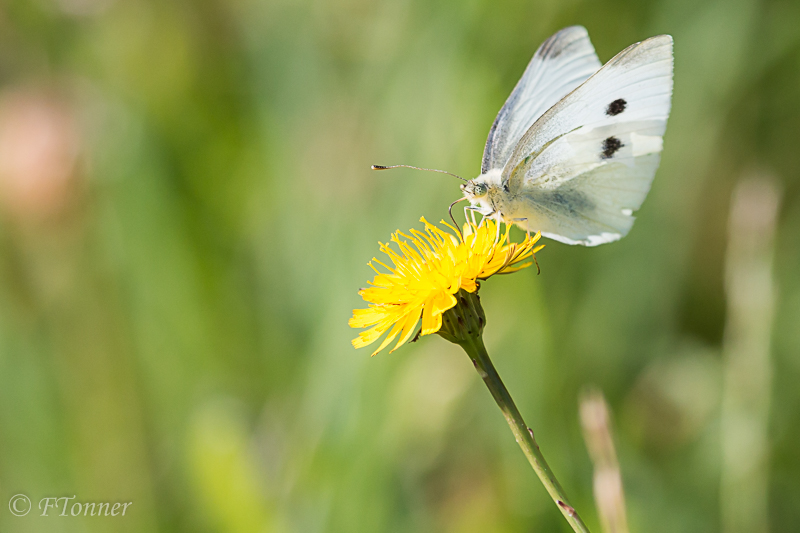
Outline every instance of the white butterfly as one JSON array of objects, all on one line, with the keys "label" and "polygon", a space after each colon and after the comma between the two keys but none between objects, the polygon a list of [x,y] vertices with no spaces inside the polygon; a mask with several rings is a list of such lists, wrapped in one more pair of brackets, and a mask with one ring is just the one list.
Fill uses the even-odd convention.
[{"label": "white butterfly", "polygon": [[559,31],[541,45],[492,125],[484,151],[481,174],[460,187],[471,204],[470,209],[508,224],[516,224],[527,231],[541,231],[544,236],[566,243],[593,246],[618,240],[629,232],[634,220],[633,213],[643,203],[657,169],[671,101],[673,68],[672,39],[669,35],[660,35],[629,46],[601,67],[585,28],[574,26]]}]

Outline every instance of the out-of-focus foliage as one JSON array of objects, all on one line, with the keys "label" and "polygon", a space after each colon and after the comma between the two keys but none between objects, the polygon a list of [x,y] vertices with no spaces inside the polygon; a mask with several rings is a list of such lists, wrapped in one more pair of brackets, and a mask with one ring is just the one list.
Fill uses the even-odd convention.
[{"label": "out-of-focus foliage", "polygon": [[[730,194],[740,178],[773,175],[783,191],[774,252],[774,279],[778,292],[773,329],[766,471],[771,530],[790,531],[800,520],[800,387],[800,148],[800,4],[793,0],[321,1],[257,0],[8,0],[0,5],[0,452],[0,531],[325,532],[458,532],[565,531],[567,526],[537,481],[463,352],[435,337],[374,358],[351,348],[347,320],[371,271],[365,265],[393,230],[414,226],[421,215],[437,221],[459,194],[456,179],[413,171],[369,172],[370,164],[409,163],[476,176],[488,127],[538,45],[561,26],[584,24],[603,62],[632,42],[664,32],[675,38],[675,92],[661,168],[631,234],[619,243],[589,249],[552,243],[539,255],[542,275],[530,271],[484,283],[488,349],[555,471],[590,526],[599,531],[592,499],[592,470],[578,424],[578,393],[590,382],[605,392],[613,412],[632,532],[720,532],[722,349],[726,319],[724,267]],[[125,518],[13,516],[4,503],[17,492],[32,498],[76,495],[78,501],[134,501]]]}]

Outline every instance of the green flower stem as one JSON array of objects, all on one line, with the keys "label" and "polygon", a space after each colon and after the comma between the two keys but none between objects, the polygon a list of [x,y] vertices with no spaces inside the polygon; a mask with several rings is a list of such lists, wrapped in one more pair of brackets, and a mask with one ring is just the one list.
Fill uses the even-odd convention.
[{"label": "green flower stem", "polygon": [[580,533],[589,533],[588,529],[570,503],[563,489],[544,458],[534,437],[534,433],[525,423],[520,413],[492,363],[482,340],[482,331],[485,324],[485,317],[476,293],[468,293],[462,290],[457,296],[459,303],[443,315],[443,326],[439,333],[442,337],[461,346],[466,352],[503,413],[520,447],[548,492],[574,531]]},{"label": "green flower stem", "polygon": [[565,493],[542,454],[535,440],[533,432],[525,423],[513,400],[493,365],[487,352],[481,337],[476,337],[473,342],[460,345],[467,353],[504,415],[520,447],[548,492],[574,530],[581,533],[588,533],[588,529],[569,502]]}]

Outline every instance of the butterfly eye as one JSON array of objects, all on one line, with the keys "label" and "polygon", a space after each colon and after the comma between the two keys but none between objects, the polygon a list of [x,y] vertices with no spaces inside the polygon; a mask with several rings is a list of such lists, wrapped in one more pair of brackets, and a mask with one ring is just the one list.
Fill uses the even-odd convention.
[{"label": "butterfly eye", "polygon": [[487,189],[486,185],[482,184],[476,184],[475,189],[475,195],[477,196],[481,196],[487,193]]}]

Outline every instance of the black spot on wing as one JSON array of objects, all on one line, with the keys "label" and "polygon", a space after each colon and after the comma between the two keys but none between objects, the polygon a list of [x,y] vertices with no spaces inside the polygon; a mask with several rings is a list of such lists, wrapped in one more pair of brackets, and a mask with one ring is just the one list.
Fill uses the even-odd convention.
[{"label": "black spot on wing", "polygon": [[603,141],[602,146],[602,152],[601,157],[604,159],[608,159],[612,157],[620,148],[624,146],[618,137],[610,136]]},{"label": "black spot on wing", "polygon": [[626,108],[627,104],[626,100],[620,98],[615,100],[609,104],[606,110],[606,114],[610,116],[615,116],[623,112]]}]

